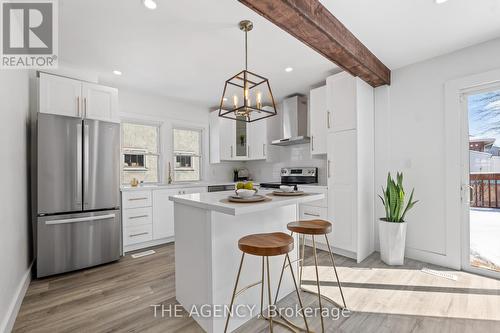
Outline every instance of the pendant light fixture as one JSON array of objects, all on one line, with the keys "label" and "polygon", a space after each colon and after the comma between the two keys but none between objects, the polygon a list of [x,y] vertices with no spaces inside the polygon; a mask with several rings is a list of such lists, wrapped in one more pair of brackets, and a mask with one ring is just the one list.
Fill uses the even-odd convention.
[{"label": "pendant light fixture", "polygon": [[247,19],[239,23],[239,29],[245,32],[245,69],[228,79],[225,83],[219,110],[219,116],[237,121],[252,122],[270,117],[277,114],[274,99],[268,79],[252,72],[248,71],[248,41],[247,37],[248,33],[253,27],[253,23]]}]

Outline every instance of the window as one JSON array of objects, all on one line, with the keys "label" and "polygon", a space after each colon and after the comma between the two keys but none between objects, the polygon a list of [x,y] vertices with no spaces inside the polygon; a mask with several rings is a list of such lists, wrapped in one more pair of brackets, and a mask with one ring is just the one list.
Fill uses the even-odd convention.
[{"label": "window", "polygon": [[173,147],[174,157],[173,180],[176,181],[197,181],[201,179],[201,131],[196,129],[186,129],[174,128],[173,133]]},{"label": "window", "polygon": [[159,172],[160,168],[159,165],[160,159],[159,150],[159,125],[151,125],[128,122],[122,123],[122,151],[123,161],[122,184],[128,184],[134,178],[147,183],[156,183],[160,181]]}]

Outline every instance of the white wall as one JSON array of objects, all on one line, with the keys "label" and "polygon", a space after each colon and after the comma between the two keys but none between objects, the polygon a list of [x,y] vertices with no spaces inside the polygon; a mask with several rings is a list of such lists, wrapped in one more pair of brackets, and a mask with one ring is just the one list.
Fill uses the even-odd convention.
[{"label": "white wall", "polygon": [[[447,233],[445,203],[446,188],[445,183],[446,168],[445,153],[447,149],[458,149],[459,141],[455,147],[445,147],[445,129],[444,86],[447,81],[478,73],[500,68],[500,39],[498,39],[405,67],[392,72],[392,84],[388,87],[377,88],[375,98],[376,107],[375,114],[376,191],[380,192],[380,186],[384,185],[388,171],[402,170],[405,175],[405,184],[408,190],[415,186],[415,195],[420,201],[408,215],[407,254],[411,257],[449,266],[451,253],[446,253],[446,237]],[[383,216],[383,208],[376,198],[377,216]]]},{"label": "white wall", "polygon": [[0,225],[2,229],[0,233],[0,266],[3,270],[0,274],[0,332],[10,331],[14,317],[17,313],[20,303],[16,303],[19,295],[23,296],[26,279],[30,277],[29,270],[31,262],[31,229],[29,216],[28,181],[28,142],[29,96],[29,72],[20,70],[1,70],[0,75],[0,110],[2,117],[0,124],[0,140],[2,147],[2,157],[0,165],[0,175],[2,175],[0,190],[0,210],[2,214]]},{"label": "white wall", "polygon": [[152,95],[144,92],[134,91],[119,88],[119,104],[120,116],[124,119],[132,119],[147,121],[162,122],[161,138],[163,151],[163,155],[165,159],[163,171],[163,181],[166,182],[167,178],[167,173],[168,161],[172,162],[172,130],[173,126],[188,126],[203,129],[203,150],[204,158],[203,180],[219,182],[227,182],[232,181],[233,174],[232,170],[236,167],[240,167],[244,164],[237,162],[229,162],[217,164],[208,164],[209,158],[208,108],[205,106],[182,101],[175,100],[156,95]]}]

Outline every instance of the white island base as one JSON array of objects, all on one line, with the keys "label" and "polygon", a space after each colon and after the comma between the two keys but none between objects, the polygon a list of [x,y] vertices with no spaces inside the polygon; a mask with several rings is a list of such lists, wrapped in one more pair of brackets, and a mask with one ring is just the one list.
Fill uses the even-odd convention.
[{"label": "white island base", "polygon": [[[242,253],[238,248],[238,239],[249,234],[275,232],[279,231],[289,233],[285,226],[290,222],[297,220],[297,207],[299,203],[323,199],[323,194],[311,194],[301,197],[273,197],[271,202],[248,204],[238,204],[224,203],[220,201],[228,196],[230,192],[218,192],[175,196],[170,198],[174,203],[175,227],[175,265],[176,299],[206,332],[223,332],[225,323],[224,307],[229,305]],[[229,332],[234,330],[259,313],[261,286],[257,285],[238,296],[235,301],[235,307],[239,305],[240,316],[233,316],[230,321]],[[246,254],[237,290],[261,280],[262,258]],[[273,302],[283,262],[284,256],[270,257],[271,287]],[[294,291],[293,282],[288,269],[284,275],[279,300]],[[297,238],[295,238],[296,244],[290,255],[292,261],[297,258]],[[267,304],[267,286],[265,287],[265,304]],[[192,311],[195,305],[197,311]],[[293,265],[295,270],[298,265]],[[201,313],[203,309],[207,313]]]}]

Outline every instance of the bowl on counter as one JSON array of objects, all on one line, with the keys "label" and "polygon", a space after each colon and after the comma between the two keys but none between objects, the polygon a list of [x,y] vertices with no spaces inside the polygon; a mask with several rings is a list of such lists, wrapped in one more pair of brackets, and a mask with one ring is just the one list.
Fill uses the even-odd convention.
[{"label": "bowl on counter", "polygon": [[288,193],[293,192],[295,190],[294,186],[281,185],[280,187],[280,191]]},{"label": "bowl on counter", "polygon": [[250,189],[252,190],[246,189],[237,189],[239,190],[235,190],[236,195],[241,198],[248,198],[252,197],[257,194],[257,189]]}]

